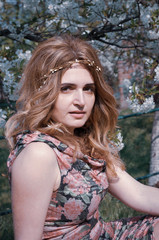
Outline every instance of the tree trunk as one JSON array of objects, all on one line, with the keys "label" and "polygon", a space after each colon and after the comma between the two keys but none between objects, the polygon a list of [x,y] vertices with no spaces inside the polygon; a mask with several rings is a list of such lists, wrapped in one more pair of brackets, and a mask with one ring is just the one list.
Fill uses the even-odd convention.
[{"label": "tree trunk", "polygon": [[[156,111],[155,113],[153,125],[152,131],[151,144],[151,152],[150,169],[150,174],[157,172],[159,172],[159,111]],[[159,174],[154,176],[153,176],[149,178],[149,185],[156,185],[159,180]]]}]

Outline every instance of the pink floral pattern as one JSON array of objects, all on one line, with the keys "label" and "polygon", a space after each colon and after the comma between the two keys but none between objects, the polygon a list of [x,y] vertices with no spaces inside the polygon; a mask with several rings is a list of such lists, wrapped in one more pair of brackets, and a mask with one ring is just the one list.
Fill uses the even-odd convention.
[{"label": "pink floral pattern", "polygon": [[100,216],[98,206],[105,195],[108,187],[108,182],[105,170],[106,164],[104,160],[100,159],[94,159],[88,156],[82,154],[75,159],[73,157],[73,150],[69,147],[55,138],[37,131],[33,132],[25,131],[27,132],[17,135],[17,143],[14,150],[10,154],[7,164],[9,172],[9,176],[11,179],[11,167],[18,154],[31,142],[43,142],[47,144],[55,151],[60,169],[61,173],[61,183],[59,189],[55,192],[52,193],[52,197],[49,206],[44,226],[43,236],[42,239],[53,239],[58,240],[62,239],[67,240],[112,240],[146,240],[155,239],[153,235],[153,227],[155,223],[159,221],[159,217],[145,216],[119,220],[111,222],[104,222]]}]

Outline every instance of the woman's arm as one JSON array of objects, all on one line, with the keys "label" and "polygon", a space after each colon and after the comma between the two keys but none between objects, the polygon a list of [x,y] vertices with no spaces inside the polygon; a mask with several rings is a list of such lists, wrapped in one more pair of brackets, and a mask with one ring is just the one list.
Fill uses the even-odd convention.
[{"label": "woman's arm", "polygon": [[153,215],[159,215],[159,189],[154,187],[147,186],[137,181],[124,171],[117,169],[117,174],[119,178],[119,179],[110,183],[109,188],[109,192],[114,196],[130,207],[138,211],[147,213]]},{"label": "woman's arm", "polygon": [[49,203],[51,198],[52,192],[58,188],[60,181],[60,172],[57,161],[56,156],[54,152],[48,145],[44,143],[36,142],[28,145],[18,156],[13,164],[12,169],[12,192],[11,190],[12,200],[13,222],[14,226],[15,240],[40,240],[42,237],[43,228],[46,215]]}]

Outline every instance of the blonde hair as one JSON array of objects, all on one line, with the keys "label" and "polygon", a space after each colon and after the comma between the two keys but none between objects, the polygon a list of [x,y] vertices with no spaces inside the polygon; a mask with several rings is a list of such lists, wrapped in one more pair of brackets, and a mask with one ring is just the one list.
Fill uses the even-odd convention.
[{"label": "blonde hair", "polygon": [[116,127],[117,115],[116,102],[111,89],[106,83],[103,77],[103,71],[96,71],[95,67],[90,66],[86,64],[82,64],[90,73],[94,79],[96,90],[96,98],[92,113],[89,119],[83,127],[75,130],[75,137],[73,137],[61,123],[53,123],[51,119],[51,111],[53,108],[60,89],[60,81],[67,67],[50,75],[50,69],[54,69],[64,65],[68,62],[76,59],[94,61],[95,65],[102,69],[102,67],[94,48],[85,41],[68,35],[52,37],[51,38],[41,43],[35,50],[30,60],[26,66],[21,80],[22,84],[20,91],[20,96],[16,104],[17,112],[8,121],[6,125],[6,137],[11,147],[14,148],[16,141],[16,135],[20,132],[27,130],[33,131],[38,130],[44,133],[57,137],[64,142],[73,144],[77,147],[78,145],[84,153],[89,153],[91,156],[104,158],[107,163],[107,172],[110,177],[116,177],[115,166],[118,166],[124,170],[124,165],[120,159],[117,152],[114,148],[110,148],[109,134],[113,133]]}]

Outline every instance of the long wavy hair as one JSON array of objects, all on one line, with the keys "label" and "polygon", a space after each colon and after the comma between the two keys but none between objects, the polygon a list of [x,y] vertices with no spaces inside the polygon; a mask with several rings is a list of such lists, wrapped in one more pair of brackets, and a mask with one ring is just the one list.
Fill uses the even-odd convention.
[{"label": "long wavy hair", "polygon": [[[117,152],[109,139],[110,139],[116,127],[117,115],[116,102],[111,89],[104,80],[102,67],[95,50],[92,46],[85,41],[68,35],[52,37],[51,38],[39,44],[25,68],[23,74],[21,81],[21,87],[18,100],[16,104],[17,111],[8,121],[6,125],[6,137],[11,147],[14,148],[16,141],[16,135],[27,130],[33,131],[37,130],[55,137],[69,145],[70,144],[75,146],[75,150],[80,149],[83,153],[91,155],[93,157],[97,157],[105,159],[107,166],[107,172],[109,177],[116,177],[115,166],[118,166],[122,169],[124,169],[124,165],[120,159]],[[51,116],[53,108],[60,90],[61,79],[63,75],[69,67],[66,67],[50,75],[50,69],[58,68],[60,66],[65,66],[69,61],[73,61],[76,59],[94,61],[94,66],[101,68],[101,71],[96,71],[96,68],[88,65],[89,64],[82,64],[84,68],[89,71],[94,80],[96,89],[95,103],[90,117],[84,126],[78,129],[75,129],[74,136],[69,132],[67,128],[60,123],[56,123],[52,121]]]}]

